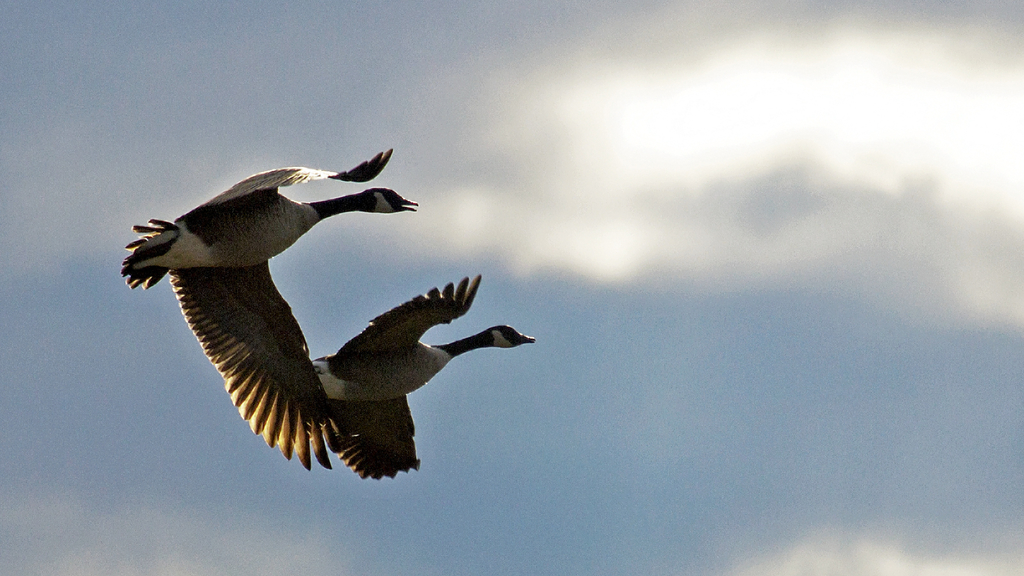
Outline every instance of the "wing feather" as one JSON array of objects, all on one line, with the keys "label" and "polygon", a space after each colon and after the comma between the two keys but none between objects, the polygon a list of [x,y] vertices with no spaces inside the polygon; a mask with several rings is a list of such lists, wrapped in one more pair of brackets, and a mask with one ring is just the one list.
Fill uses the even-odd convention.
[{"label": "wing feather", "polygon": [[420,462],[417,458],[414,439],[414,425],[406,396],[384,401],[358,401],[328,400],[334,421],[341,431],[339,443],[333,447],[338,455],[349,467],[363,478],[371,477],[377,479],[387,476],[394,477],[398,472],[419,468]]},{"label": "wing feather", "polygon": [[309,359],[305,339],[286,302],[273,284],[268,264],[264,263],[243,268],[192,268],[171,271],[171,280],[184,316],[207,356],[225,379],[225,387],[242,417],[248,421],[254,433],[261,434],[270,446],[278,446],[288,459],[294,451],[306,469],[310,468],[309,445],[312,441],[318,461],[327,468],[331,468],[322,436],[329,410],[325,393]]},{"label": "wing feather", "polygon": [[236,199],[258,191],[270,190],[276,192],[278,188],[329,178],[338,173],[303,167],[284,167],[258,173],[244,179],[200,206],[212,206]]},{"label": "wing feather", "polygon": [[415,346],[426,331],[433,326],[443,323],[447,324],[469,311],[478,289],[481,278],[478,274],[471,282],[469,278],[463,278],[456,287],[450,283],[446,285],[443,291],[433,288],[427,294],[418,296],[407,302],[396,307],[372,320],[367,328],[348,342],[339,350],[338,355],[342,356],[346,354],[389,350]]},{"label": "wing feather", "polygon": [[339,172],[328,171],[304,167],[286,167],[269,170],[252,175],[244,179],[202,205],[206,206],[219,204],[245,196],[258,191],[271,190],[276,192],[278,188],[329,178],[348,182],[365,182],[373,179],[381,172],[391,158],[392,150],[379,153],[372,158],[347,171]]}]

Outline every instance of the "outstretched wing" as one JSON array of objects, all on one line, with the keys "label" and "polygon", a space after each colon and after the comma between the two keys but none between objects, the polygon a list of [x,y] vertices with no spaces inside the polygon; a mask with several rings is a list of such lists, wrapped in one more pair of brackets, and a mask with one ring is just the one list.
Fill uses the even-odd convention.
[{"label": "outstretched wing", "polygon": [[371,477],[377,479],[387,476],[393,477],[399,472],[418,468],[421,461],[417,460],[414,439],[414,425],[406,395],[398,398],[382,401],[358,401],[328,400],[334,420],[341,433],[341,439],[331,447],[346,464],[363,478]]},{"label": "outstretched wing", "polygon": [[276,192],[278,188],[329,178],[343,181],[360,182],[365,182],[373,179],[382,171],[391,157],[392,149],[387,151],[379,153],[369,160],[362,163],[349,171],[341,172],[334,172],[302,167],[288,167],[275,169],[255,174],[239,182],[226,191],[216,196],[201,206],[220,204],[258,191],[269,190]]},{"label": "outstretched wing", "polygon": [[369,352],[414,347],[428,329],[438,324],[447,323],[465,314],[471,306],[477,292],[481,278],[478,274],[471,282],[468,277],[461,280],[456,288],[451,282],[442,290],[434,288],[426,294],[418,296],[372,320],[367,328],[348,342],[339,350],[338,354]]},{"label": "outstretched wing", "polygon": [[170,270],[171,282],[185,318],[207,356],[224,378],[226,388],[239,412],[256,434],[262,434],[269,447],[279,446],[286,458],[291,459],[293,449],[305,468],[310,469],[310,444],[319,463],[326,468],[331,468],[324,436],[331,442],[333,432],[328,421],[327,397],[309,359],[306,342],[289,306],[277,290],[271,278],[268,262],[242,268],[197,268]]},{"label": "outstretched wing", "polygon": [[328,178],[337,174],[333,172],[302,167],[285,167],[254,174],[239,182],[226,191],[221,193],[200,206],[211,206],[240,198],[258,191],[272,191],[276,193],[278,188]]},{"label": "outstretched wing", "polygon": [[390,159],[393,152],[393,148],[375,155],[372,159],[363,162],[354,168],[329,177],[337,180],[353,182],[367,182],[378,176]]}]

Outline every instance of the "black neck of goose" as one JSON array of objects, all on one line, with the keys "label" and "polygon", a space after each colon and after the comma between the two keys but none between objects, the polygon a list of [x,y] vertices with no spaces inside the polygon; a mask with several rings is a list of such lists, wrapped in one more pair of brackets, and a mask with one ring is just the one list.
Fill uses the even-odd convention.
[{"label": "black neck of goose", "polygon": [[435,346],[440,349],[454,357],[469,351],[480,348],[494,346],[494,340],[492,335],[488,329],[475,335],[446,344]]},{"label": "black neck of goose", "polygon": [[320,219],[323,219],[340,213],[356,211],[372,212],[376,204],[376,199],[372,194],[358,193],[337,198],[308,203],[317,213]]}]

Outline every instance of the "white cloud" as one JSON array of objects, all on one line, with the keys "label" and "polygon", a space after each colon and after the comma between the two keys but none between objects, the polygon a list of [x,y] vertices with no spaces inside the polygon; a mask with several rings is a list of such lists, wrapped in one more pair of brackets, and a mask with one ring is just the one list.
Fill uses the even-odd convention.
[{"label": "white cloud", "polygon": [[812,537],[793,545],[785,551],[754,560],[728,574],[732,576],[1009,576],[1024,573],[1024,556],[1017,550],[1010,552],[968,553],[947,552],[938,554],[911,552],[899,544],[872,539],[853,538],[845,539]]},{"label": "white cloud", "polygon": [[702,284],[741,286],[815,279],[948,307],[951,303],[967,314],[1024,321],[1024,261],[1017,254],[1024,253],[1024,162],[1024,63],[1005,59],[1005,45],[990,38],[944,30],[871,33],[850,30],[799,42],[759,38],[698,57],[664,47],[658,57],[606,60],[576,56],[552,62],[500,84],[486,101],[487,134],[470,153],[513,164],[512,177],[484,177],[424,200],[421,215],[408,227],[424,246],[465,254],[498,255],[522,271],[569,271],[601,282],[623,282],[665,275]]},{"label": "white cloud", "polygon": [[[397,188],[422,204],[414,217],[363,224],[357,217],[312,234],[312,238],[343,234],[371,250],[368,258],[408,252],[445,258],[496,258],[519,272],[571,274],[597,282],[682,281],[715,289],[812,282],[900,299],[914,306],[1024,324],[1024,162],[1024,65],[994,29],[929,29],[871,32],[865,27],[836,32],[729,34],[726,39],[664,33],[641,49],[597,50],[584,38],[564,39],[566,50],[498,68],[489,84],[469,72],[448,82],[462,95],[417,101],[418,124],[396,138],[422,147],[399,149],[381,184]],[[0,165],[10,184],[0,193],[8,210],[0,213],[1,276],[23,273],[89,253],[108,253],[113,271],[131,238],[130,225],[151,217],[172,218],[226,188],[237,177],[281,163],[226,141],[188,149],[124,150],[118,141],[93,144],[94,123],[61,117],[0,149]],[[297,199],[322,198],[338,188],[294,190]],[[632,24],[633,35],[674,26],[641,21]],[[59,170],[39,170],[40,158],[66,159]],[[126,154],[136,162],[111,162]],[[320,164],[295,158],[287,163]]]},{"label": "white cloud", "polygon": [[0,558],[0,572],[7,574],[44,574],[56,576],[83,576],[117,574],[136,576],[211,575],[343,574],[348,572],[336,542],[329,542],[317,532],[301,530],[237,511],[217,517],[194,511],[175,511],[153,506],[135,506],[113,510],[100,510],[63,496],[32,496],[5,494],[4,504],[0,509],[0,538],[4,551]]},{"label": "white cloud", "polygon": [[1019,209],[1021,199],[1012,193],[1024,186],[1024,171],[1015,154],[1024,148],[1024,136],[1018,128],[1024,120],[1024,68],[978,71],[945,55],[946,42],[937,37],[875,37],[851,34],[814,46],[788,47],[761,43],[736,47],[697,65],[627,69],[615,66],[560,89],[555,120],[577,134],[588,159],[603,158],[602,181],[617,189],[628,183],[681,186],[696,192],[725,177],[742,181],[791,162],[812,161],[838,180],[898,194],[907,181],[922,177],[937,180],[945,191],[958,200],[978,201],[978,192],[1006,195],[1012,206]]}]

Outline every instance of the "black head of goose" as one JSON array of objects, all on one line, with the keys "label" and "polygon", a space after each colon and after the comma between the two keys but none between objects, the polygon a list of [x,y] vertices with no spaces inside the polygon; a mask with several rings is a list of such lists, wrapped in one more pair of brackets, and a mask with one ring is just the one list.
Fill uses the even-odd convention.
[{"label": "black head of goose", "polygon": [[295,202],[279,194],[279,188],[315,180],[328,179],[355,182],[365,182],[373,179],[382,171],[393,153],[388,150],[346,172],[332,172],[301,167],[281,168],[253,175],[172,222],[157,220],[132,228],[142,237],[125,246],[132,253],[124,259],[121,272],[129,286],[148,288],[158,282],[169,270],[199,267],[244,267],[258,264],[282,252],[318,222],[336,214],[355,211],[387,213],[413,211],[416,204],[385,188],[372,188],[359,193],[323,201],[307,203]]},{"label": "black head of goose", "polygon": [[364,331],[349,341],[335,354],[314,360],[313,365],[325,390],[334,428],[328,445],[350,468],[364,478],[394,477],[398,472],[419,468],[414,441],[414,426],[406,395],[423,386],[453,358],[468,351],[488,347],[509,348],[536,341],[508,326],[494,326],[475,335],[443,345],[431,346],[418,341],[428,329],[442,323],[446,324],[467,313],[474,299],[482,277],[478,276],[472,280],[465,278],[456,286],[450,283],[442,290],[435,288],[375,318]]}]

